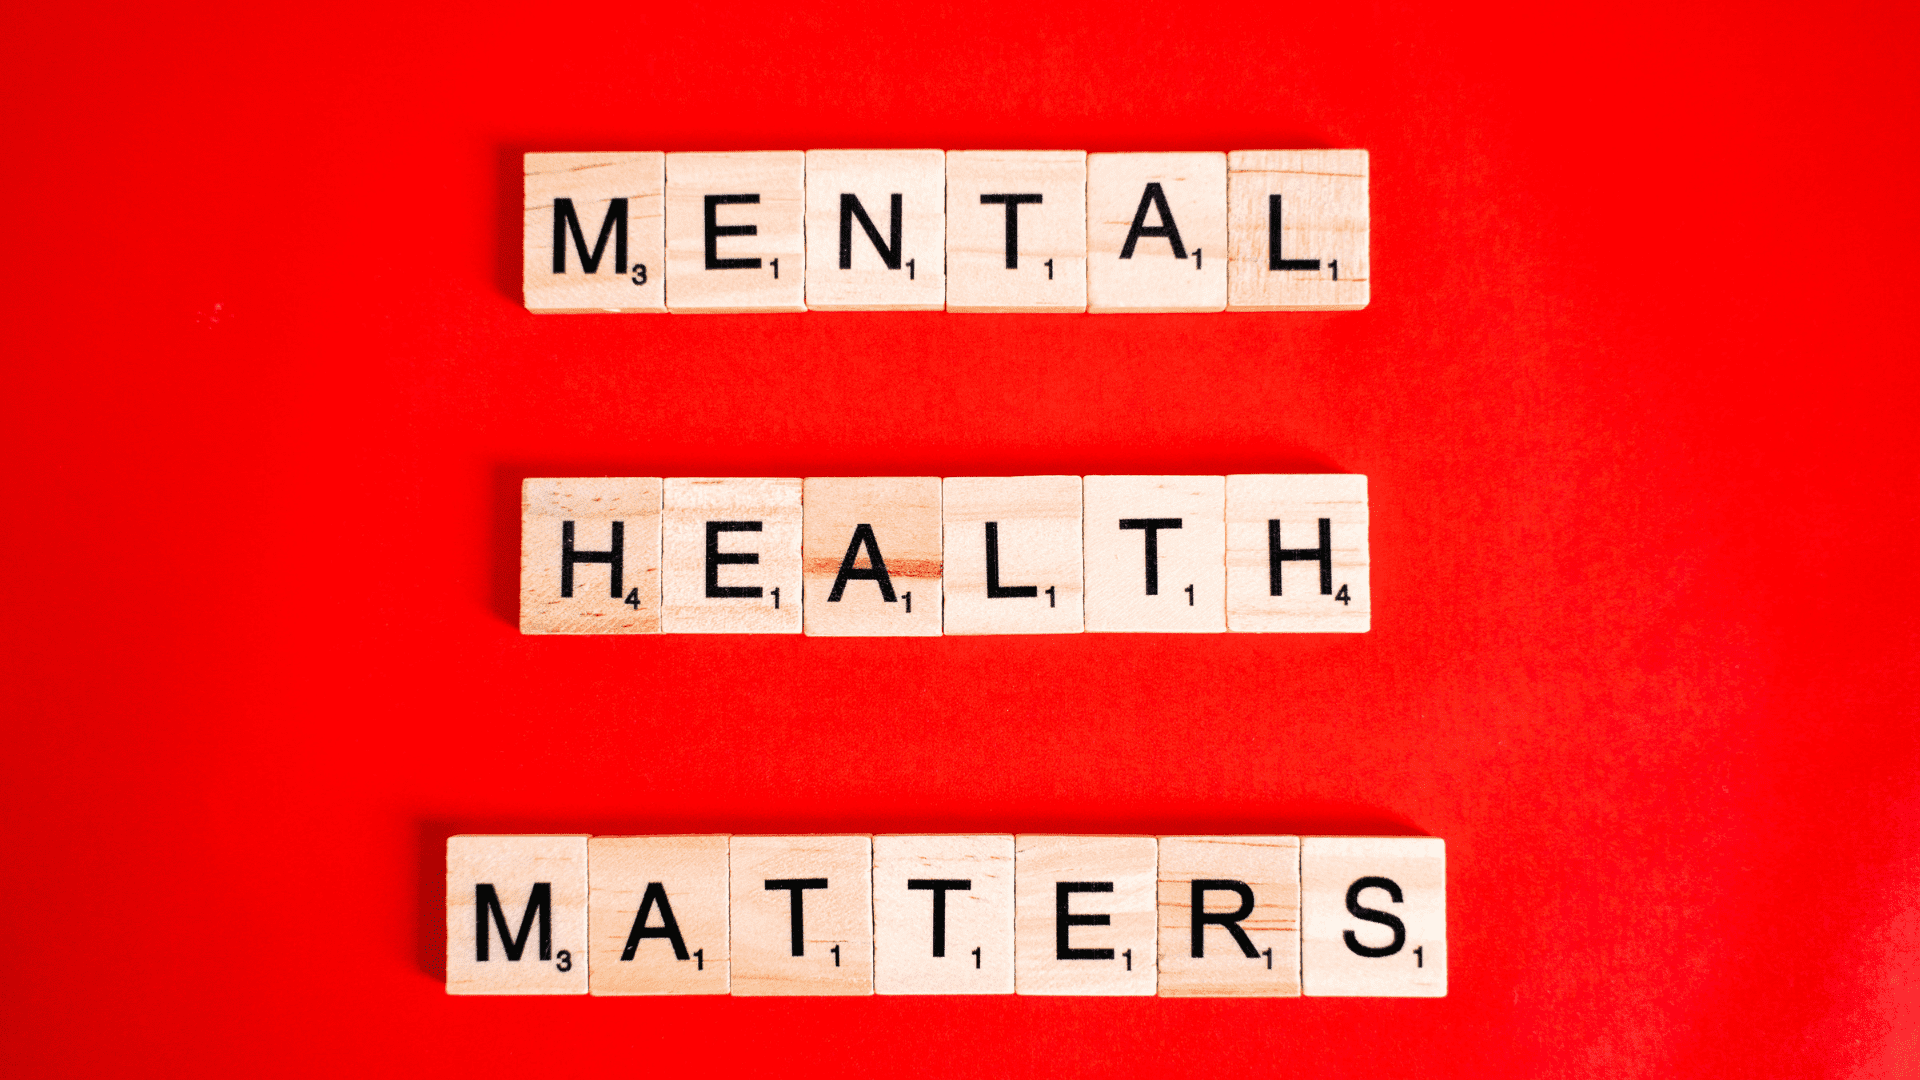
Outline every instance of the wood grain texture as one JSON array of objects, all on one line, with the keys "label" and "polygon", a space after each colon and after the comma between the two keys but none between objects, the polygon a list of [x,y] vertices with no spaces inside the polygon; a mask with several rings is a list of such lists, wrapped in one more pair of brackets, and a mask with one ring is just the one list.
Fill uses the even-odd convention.
[{"label": "wood grain texture", "polygon": [[[810,477],[804,481],[803,569],[805,634],[816,636],[937,636],[941,634],[942,555],[939,477]],[[884,578],[850,577],[837,600],[833,598],[834,585],[851,553],[855,574],[884,571]],[[877,547],[882,565],[874,565],[871,552]]]},{"label": "wood grain texture", "polygon": [[[1084,556],[1086,580],[1086,627],[1089,632],[1224,632],[1225,478],[1218,476],[1088,476],[1084,478]],[[1143,528],[1144,523],[1178,521],[1178,527]],[[1151,532],[1155,557],[1149,576],[1148,539]]]},{"label": "wood grain texture", "polygon": [[[737,996],[810,995],[864,995],[872,993],[872,941],[871,844],[869,836],[733,836],[730,845],[731,930],[733,963],[732,993]],[[767,881],[825,881],[824,887],[800,889],[802,923],[797,952],[792,923],[793,889],[768,887]]]},{"label": "wood grain texture", "polygon": [[[1227,161],[1224,153],[1101,153],[1087,155],[1087,309],[1093,313],[1217,312],[1225,309],[1227,294]],[[1170,230],[1169,235],[1140,235],[1129,252],[1126,242],[1137,218],[1147,230]]]},{"label": "wood grain texture", "polygon": [[[1084,629],[1081,513],[1082,494],[1079,476],[1029,476],[1025,477],[947,477],[942,483],[945,578],[944,632],[949,635],[1079,633]],[[987,523],[993,523],[993,545],[1000,595],[989,596]],[[1033,589],[1032,596],[1007,595],[1008,590]]]},{"label": "wood grain texture", "polygon": [[[1014,992],[1014,838],[1010,835],[898,835],[873,837],[874,939],[874,986],[878,994],[1010,994]],[[933,882],[968,883],[964,886],[934,890]],[[936,912],[942,924],[937,943],[944,955],[936,955]]]},{"label": "wood grain texture", "polygon": [[[1292,836],[1163,836],[1158,839],[1159,964],[1158,992],[1161,997],[1292,997],[1300,995],[1299,838]],[[1235,882],[1251,891],[1251,908],[1234,922],[1248,940],[1243,944],[1224,924],[1200,921],[1199,956],[1195,956],[1195,881]],[[1200,892],[1205,914],[1232,916],[1246,907],[1246,899],[1236,889],[1212,887]]]},{"label": "wood grain texture", "polygon": [[[688,835],[680,836],[594,836],[587,843],[589,893],[588,920],[591,964],[590,989],[597,996],[725,994],[729,992],[729,902],[728,879],[729,837],[725,835]],[[673,938],[660,936],[630,937],[643,914],[643,930],[677,930],[679,951]],[[625,952],[630,938],[635,946],[630,957]]]},{"label": "wood grain texture", "polygon": [[[447,924],[447,994],[586,994],[589,975],[587,931],[588,872],[586,835],[455,835],[447,840],[446,912]],[[478,917],[486,917],[486,960],[480,960]],[[540,911],[546,912],[546,949],[543,956]],[[498,906],[482,901],[489,893]],[[518,960],[511,958],[517,938]]]},{"label": "wood grain texture", "polygon": [[[1302,991],[1309,996],[1441,997],[1447,993],[1445,849],[1442,839],[1427,837],[1305,837],[1301,841]],[[1385,886],[1369,885],[1353,893],[1358,908],[1398,920],[1404,928],[1401,934],[1376,919],[1357,918],[1348,907],[1348,894],[1367,878],[1389,881],[1401,892],[1397,903]],[[1389,955],[1367,956],[1357,950],[1389,950]]]},{"label": "wood grain texture", "polygon": [[[1080,312],[1086,309],[1086,154],[1081,151],[950,151],[947,155],[947,310],[954,312]],[[982,195],[1038,195],[1042,201],[1017,205],[1017,267],[1007,267],[1007,205],[981,202]]]},{"label": "wood grain texture", "polygon": [[[588,312],[665,312],[664,154],[657,152],[611,152],[603,153],[528,153],[524,155],[523,295],[527,310],[539,313]],[[615,198],[626,199],[626,259],[620,263],[617,226],[610,228],[593,273],[586,270],[579,245],[583,243],[589,256],[596,250]],[[560,226],[566,239],[563,273],[554,272],[555,199],[570,199],[580,234],[576,240],[571,223],[562,215]]]},{"label": "wood grain texture", "polygon": [[[1234,632],[1367,632],[1370,628],[1369,520],[1367,478],[1361,474],[1331,475],[1236,475],[1227,477],[1227,627]],[[1320,521],[1327,521],[1329,575],[1322,576]],[[1273,571],[1277,563],[1280,572],[1279,595],[1274,595]]]},{"label": "wood grain texture", "polygon": [[[1156,926],[1156,842],[1152,836],[1016,836],[1016,992],[1023,995],[1152,996],[1155,991]],[[1063,892],[1070,918],[1107,916],[1108,924],[1062,922],[1058,915],[1063,894],[1061,883],[1091,887]],[[1090,955],[1062,956],[1060,933],[1064,928],[1066,949]]]},{"label": "wood grain texture", "polygon": [[[772,152],[687,152],[666,154],[667,306],[679,313],[738,312],[796,312],[805,310],[804,153],[797,151]],[[759,260],[755,266],[709,268],[707,260],[707,196],[752,196],[758,202],[717,204],[713,211],[719,229],[753,227],[754,233],[717,233],[713,244],[717,260]]]},{"label": "wood grain texture", "polygon": [[[943,310],[945,302],[945,154],[939,150],[814,150],[806,152],[807,213],[806,304],[810,310]],[[852,194],[888,248],[893,249],[891,198],[901,197],[899,240],[892,268],[856,216],[849,216],[851,228],[847,236],[848,268],[841,268],[842,195]]]},{"label": "wood grain texture", "polygon": [[[523,481],[520,628],[522,633],[609,634],[656,633],[660,631],[660,505],[662,482],[659,478],[530,478]],[[612,563],[576,560],[572,565],[571,596],[566,595],[564,553],[567,522],[571,522],[575,556],[613,552],[614,522],[620,523],[620,573],[615,583]]]},{"label": "wood grain texture", "polygon": [[[1369,158],[1366,150],[1246,150],[1228,154],[1229,255],[1228,311],[1304,310],[1348,310],[1364,308],[1370,300],[1369,214]],[[1281,259],[1317,262],[1318,266],[1273,269],[1271,243],[1272,196],[1281,197]]]},{"label": "wood grain texture", "polygon": [[[667,478],[664,483],[662,518],[662,629],[668,633],[800,633],[802,628],[801,535],[802,531],[802,481],[797,478]],[[708,595],[708,523],[722,523],[714,534],[714,545],[722,557],[712,575],[720,590],[759,590],[759,595]],[[754,555],[756,562],[724,561],[726,556]]]}]

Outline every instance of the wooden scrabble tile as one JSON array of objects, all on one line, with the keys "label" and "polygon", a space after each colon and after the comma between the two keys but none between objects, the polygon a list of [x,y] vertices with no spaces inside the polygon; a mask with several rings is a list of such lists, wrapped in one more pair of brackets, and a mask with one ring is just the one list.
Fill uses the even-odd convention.
[{"label": "wooden scrabble tile", "polygon": [[1014,992],[1014,838],[1010,835],[910,835],[874,837],[874,986],[878,994],[1010,994]]},{"label": "wooden scrabble tile", "polygon": [[937,636],[941,634],[942,563],[940,485],[939,477],[811,477],[803,482],[804,633],[815,636]]},{"label": "wooden scrabble tile", "polygon": [[1365,150],[1247,150],[1228,154],[1229,239],[1228,311],[1364,309],[1370,299],[1368,154]]},{"label": "wooden scrabble tile", "polygon": [[1216,312],[1225,309],[1227,292],[1227,227],[1226,156],[1221,153],[1104,153],[1087,155],[1087,270],[1088,310],[1097,313],[1146,312]]},{"label": "wooden scrabble tile", "polygon": [[1081,151],[952,151],[947,154],[947,310],[955,312],[1080,312],[1086,309],[1086,155]]},{"label": "wooden scrabble tile", "polygon": [[732,993],[737,996],[790,995],[864,995],[872,993],[872,940],[871,845],[868,836],[734,836],[730,840]]},{"label": "wooden scrabble tile", "polygon": [[607,152],[603,153],[529,153],[524,156],[523,292],[525,305],[531,312],[665,312],[664,154],[657,152]]},{"label": "wooden scrabble tile", "polygon": [[1301,840],[1302,986],[1307,996],[1443,997],[1447,991],[1445,851],[1442,839],[1425,837],[1308,837]]},{"label": "wooden scrabble tile", "polygon": [[1079,476],[947,477],[942,484],[945,551],[944,632],[950,635],[1080,633],[1083,629],[1082,581],[1081,482]]},{"label": "wooden scrabble tile", "polygon": [[945,154],[939,150],[815,150],[806,152],[807,234],[806,303],[809,310],[942,310],[945,302]]},{"label": "wooden scrabble tile", "polygon": [[1023,995],[1154,995],[1155,987],[1156,927],[1156,843],[1154,837],[1021,835],[1016,838],[1015,872],[1016,886],[1016,992]]},{"label": "wooden scrabble tile", "polygon": [[1299,837],[1287,836],[1162,836],[1158,842],[1159,957],[1158,994],[1163,997],[1299,997]]},{"label": "wooden scrabble tile", "polygon": [[684,835],[680,836],[596,836],[587,841],[588,864],[591,992],[599,996],[725,994],[729,992],[728,835]]},{"label": "wooden scrabble tile", "polygon": [[1089,476],[1084,479],[1084,551],[1086,582],[1086,629],[1091,632],[1224,632],[1224,476]]},{"label": "wooden scrabble tile", "polygon": [[1370,627],[1367,477],[1343,475],[1236,475],[1227,477],[1227,614],[1229,630],[1236,632],[1366,632]]},{"label": "wooden scrabble tile", "polygon": [[587,837],[583,835],[455,835],[447,840],[447,993],[452,994],[585,994],[588,988],[587,913]]},{"label": "wooden scrabble tile", "polygon": [[660,478],[529,478],[523,482],[520,626],[522,633],[606,634],[659,632]]},{"label": "wooden scrabble tile", "polygon": [[802,481],[796,478],[667,478],[662,513],[662,629],[668,633],[801,633],[801,571]]},{"label": "wooden scrabble tile", "polygon": [[687,152],[666,154],[667,305],[673,312],[795,312],[805,310],[804,153],[793,152]]}]

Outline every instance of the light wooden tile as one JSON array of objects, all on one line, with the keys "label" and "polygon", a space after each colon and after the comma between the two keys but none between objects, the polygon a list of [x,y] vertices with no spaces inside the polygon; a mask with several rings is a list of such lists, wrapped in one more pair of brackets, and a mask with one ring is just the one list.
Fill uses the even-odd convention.
[{"label": "light wooden tile", "polygon": [[1014,992],[1014,838],[1010,835],[906,835],[874,837],[874,985],[879,994],[1010,994]]},{"label": "light wooden tile", "polygon": [[805,254],[804,235],[804,153],[792,152],[687,152],[666,154],[667,304],[674,313],[804,311]]},{"label": "light wooden tile", "polygon": [[947,310],[955,312],[1081,312],[1086,308],[1086,155],[1081,151],[952,151],[947,154]]},{"label": "light wooden tile", "polygon": [[1447,993],[1445,850],[1442,839],[1425,837],[1306,837],[1301,845],[1302,981],[1304,994],[1311,996],[1438,997]]},{"label": "light wooden tile", "polygon": [[1299,997],[1299,837],[1287,836],[1164,836],[1159,838],[1159,995],[1165,997]]},{"label": "light wooden tile", "polygon": [[868,836],[733,836],[730,841],[731,897],[732,993],[737,996],[794,995],[864,995],[872,993],[872,931],[871,844]]},{"label": "light wooden tile", "polygon": [[944,632],[950,635],[1079,633],[1084,629],[1082,580],[1081,481],[1078,476],[1030,476],[1022,477],[949,477],[942,482],[943,515],[946,558]]},{"label": "light wooden tile", "polygon": [[1227,290],[1227,227],[1226,156],[1222,153],[1101,153],[1087,156],[1088,311],[1099,313],[1150,312],[1216,312],[1225,309]]},{"label": "light wooden tile", "polygon": [[1156,843],[1154,837],[1021,835],[1016,838],[1016,992],[1023,995],[1153,995],[1155,991],[1156,923]]},{"label": "light wooden tile", "polygon": [[806,152],[808,263],[806,273],[806,302],[809,310],[941,310],[945,302],[945,154],[939,150],[815,150]]},{"label": "light wooden tile", "polygon": [[[1368,153],[1364,150],[1247,150],[1228,154],[1230,256],[1227,309],[1237,311],[1294,310],[1343,310],[1364,308],[1370,300]],[[1272,236],[1277,231],[1281,240],[1279,252],[1273,250]]]},{"label": "light wooden tile", "polygon": [[1086,581],[1086,629],[1091,632],[1224,632],[1224,519],[1225,477],[1216,476],[1089,476],[1084,478],[1084,554]]},{"label": "light wooden tile", "polygon": [[804,480],[804,633],[816,636],[937,636],[941,634],[942,562],[939,477],[814,477]]},{"label": "light wooden tile", "polygon": [[529,153],[524,156],[523,290],[526,308],[534,312],[665,312],[664,154],[657,152],[608,152],[604,153]]},{"label": "light wooden tile", "polygon": [[1370,627],[1370,600],[1367,479],[1364,475],[1236,475],[1227,477],[1227,610],[1229,630],[1236,632],[1367,632]]},{"label": "light wooden tile", "polygon": [[660,478],[530,478],[523,481],[520,628],[523,633],[615,634],[660,632]]},{"label": "light wooden tile", "polygon": [[728,873],[729,838],[725,835],[687,835],[679,836],[595,836],[588,841],[591,992],[598,996],[724,994],[729,992]]},{"label": "light wooden tile", "polygon": [[802,481],[797,478],[669,478],[665,480],[662,519],[662,628],[666,633],[800,633],[802,607],[801,569]]},{"label": "light wooden tile", "polygon": [[456,835],[447,841],[447,993],[452,994],[585,994],[588,988],[587,913],[587,837],[583,835]]}]

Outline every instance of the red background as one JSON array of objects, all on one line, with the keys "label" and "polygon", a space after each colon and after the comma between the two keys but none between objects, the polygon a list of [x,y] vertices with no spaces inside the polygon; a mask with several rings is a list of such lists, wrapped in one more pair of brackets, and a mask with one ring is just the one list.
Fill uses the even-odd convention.
[{"label": "red background", "polygon": [[[0,37],[8,249],[0,439],[7,465],[4,811],[8,978],[0,1061],[11,1075],[172,1073],[539,1075],[585,1069],[707,1074],[1494,1076],[1913,1075],[1920,1046],[1920,749],[1915,731],[1915,9],[1850,3],[1265,7],[1210,18],[1177,4],[653,8],[649,4],[344,8],[21,5]],[[444,836],[476,831],[1000,830],[1430,833],[1447,839],[1452,993],[1446,1000],[452,999],[442,993]],[[1354,146],[1371,150],[1375,303],[1363,313],[1175,316],[531,316],[519,306],[519,155],[528,150],[829,148],[840,145],[1118,150]],[[536,638],[516,633],[517,487],[522,476],[1252,472],[1358,471],[1371,477],[1374,630],[1368,634],[817,640],[795,637]]]}]

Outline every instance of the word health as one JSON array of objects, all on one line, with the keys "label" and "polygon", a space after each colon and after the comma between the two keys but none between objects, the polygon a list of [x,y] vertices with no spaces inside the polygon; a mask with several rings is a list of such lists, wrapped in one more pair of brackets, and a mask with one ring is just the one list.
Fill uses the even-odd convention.
[{"label": "word health", "polygon": [[447,990],[450,994],[739,995],[1004,994],[1193,997],[1443,997],[1447,991],[1445,844],[1432,837],[939,835],[457,836],[447,839]]},{"label": "word health", "polygon": [[916,636],[1106,632],[1366,632],[1370,627],[1367,481],[1364,475],[1246,475],[1223,476],[672,478],[536,478],[523,481],[520,628],[528,634],[801,633],[816,636]]},{"label": "word health", "polygon": [[1080,151],[952,151],[910,150],[528,153],[524,160],[524,298],[530,312],[702,312],[899,311],[1100,313],[1337,310],[1363,309],[1370,300],[1368,153],[1363,150],[1246,150],[1229,153],[1087,153]]}]

